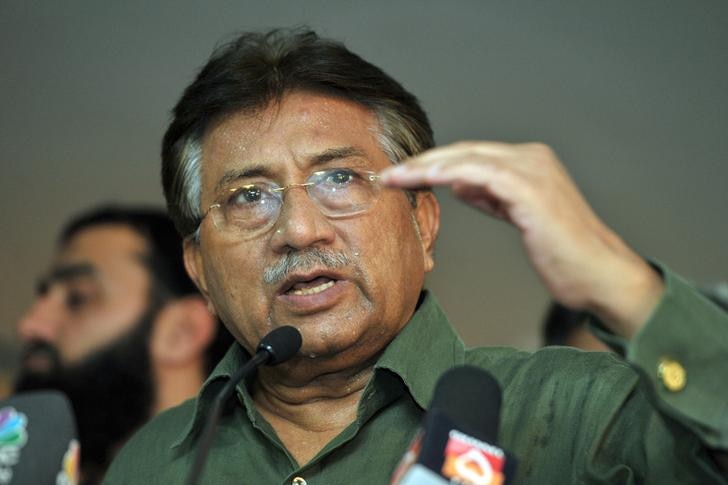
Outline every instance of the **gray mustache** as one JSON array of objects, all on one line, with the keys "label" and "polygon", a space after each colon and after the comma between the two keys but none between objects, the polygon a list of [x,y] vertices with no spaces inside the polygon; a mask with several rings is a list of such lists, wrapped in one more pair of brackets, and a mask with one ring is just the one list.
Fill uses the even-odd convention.
[{"label": "gray mustache", "polygon": [[263,277],[264,282],[270,285],[277,284],[285,280],[293,271],[305,271],[310,269],[324,267],[330,269],[335,269],[347,266],[353,263],[351,258],[344,253],[314,248],[310,248],[296,252],[291,252],[285,255],[278,261],[264,270]]}]

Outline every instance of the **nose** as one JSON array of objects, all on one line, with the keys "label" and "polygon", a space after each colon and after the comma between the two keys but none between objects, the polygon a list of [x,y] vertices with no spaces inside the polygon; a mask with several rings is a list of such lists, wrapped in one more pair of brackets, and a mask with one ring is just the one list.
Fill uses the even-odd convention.
[{"label": "nose", "polygon": [[313,200],[309,196],[305,187],[297,186],[286,190],[278,219],[275,224],[271,242],[274,252],[286,252],[292,249],[298,250],[310,247],[326,246],[335,240],[335,230],[329,219],[323,215]]},{"label": "nose", "polygon": [[61,329],[65,318],[65,310],[62,292],[58,289],[51,289],[47,293],[38,296],[33,304],[26,314],[20,319],[17,329],[20,340],[24,343],[33,340],[40,340],[53,343],[57,341]]}]

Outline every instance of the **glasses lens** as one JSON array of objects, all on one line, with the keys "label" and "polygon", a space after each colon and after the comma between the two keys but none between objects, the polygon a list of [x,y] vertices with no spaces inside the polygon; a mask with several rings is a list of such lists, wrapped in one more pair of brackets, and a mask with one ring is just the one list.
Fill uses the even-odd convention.
[{"label": "glasses lens", "polygon": [[264,227],[270,223],[277,217],[281,203],[279,196],[272,192],[272,188],[267,183],[245,185],[233,191],[226,200],[221,203],[221,209],[226,225],[249,231]]},{"label": "glasses lens", "polygon": [[371,205],[378,189],[375,176],[368,172],[361,172],[346,168],[338,168],[314,173],[309,180],[312,184],[309,188],[309,193],[318,203],[324,213],[334,216],[352,215],[364,211]]}]

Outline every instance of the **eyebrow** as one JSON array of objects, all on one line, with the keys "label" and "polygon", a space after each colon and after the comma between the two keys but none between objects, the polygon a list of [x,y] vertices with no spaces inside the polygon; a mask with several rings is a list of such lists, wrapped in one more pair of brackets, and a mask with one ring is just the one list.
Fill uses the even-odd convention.
[{"label": "eyebrow", "polygon": [[272,175],[269,169],[264,164],[255,164],[242,169],[233,169],[225,172],[225,174],[220,178],[215,187],[214,192],[217,193],[230,183],[237,180],[259,176],[264,177],[269,177]]},{"label": "eyebrow", "polygon": [[56,283],[69,281],[80,277],[89,276],[94,277],[98,274],[95,267],[89,263],[77,263],[75,264],[66,264],[60,265],[52,269],[49,275],[40,279],[37,284],[37,294],[43,294],[51,284]]},{"label": "eyebrow", "polygon": [[321,153],[311,157],[312,165],[314,166],[324,164],[336,160],[357,157],[362,157],[366,158],[365,152],[359,148],[351,146],[346,147],[340,147],[328,149]]},{"label": "eyebrow", "polygon": [[[233,169],[228,171],[220,178],[215,187],[215,193],[220,191],[231,182],[247,178],[258,177],[263,177],[272,178],[273,174],[268,166],[261,163],[257,163],[248,166],[242,169]],[[362,149],[352,146],[331,148],[309,157],[310,165],[314,167],[338,160],[350,158],[361,157],[366,158],[366,154]]]}]

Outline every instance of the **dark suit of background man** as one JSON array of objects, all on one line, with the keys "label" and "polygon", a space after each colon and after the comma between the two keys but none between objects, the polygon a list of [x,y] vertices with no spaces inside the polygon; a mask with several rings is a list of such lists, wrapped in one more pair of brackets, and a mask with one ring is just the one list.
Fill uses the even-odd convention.
[{"label": "dark suit of background man", "polygon": [[[435,148],[429,123],[417,100],[389,76],[336,43],[307,32],[276,31],[265,34],[245,34],[217,51],[183,93],[163,141],[163,183],[170,212],[185,240],[185,262],[189,274],[243,348],[232,348],[195,399],[157,417],[130,441],[112,465],[106,484],[179,483],[188,472],[212,396],[269,331],[286,323],[300,329],[304,343],[298,355],[282,366],[262,368],[248,383],[239,385],[233,407],[221,421],[203,480],[212,483],[387,483],[430,401],[437,376],[452,366],[468,363],[488,369],[502,385],[501,444],[520,458],[516,483],[706,483],[722,481],[713,455],[728,448],[725,377],[728,373],[728,317],[666,268],[649,265],[595,215],[553,152],[546,145],[473,141]],[[510,349],[465,349],[431,294],[423,290],[424,276],[431,269],[441,213],[432,186],[448,186],[462,201],[511,224],[520,234],[527,258],[555,300],[595,314],[626,346],[626,359],[643,370],[642,376],[616,356],[559,349],[528,353]]]},{"label": "dark suit of background man", "polygon": [[124,442],[142,423],[159,412],[180,403],[196,393],[209,372],[232,343],[231,336],[206,309],[205,303],[184,271],[180,239],[170,219],[163,211],[136,207],[109,206],[92,209],[70,220],[62,231],[51,268],[39,282],[37,299],[18,324],[18,332],[25,348],[15,391],[55,388],[68,394],[75,413],[81,441],[81,484],[99,483],[112,457]]}]

